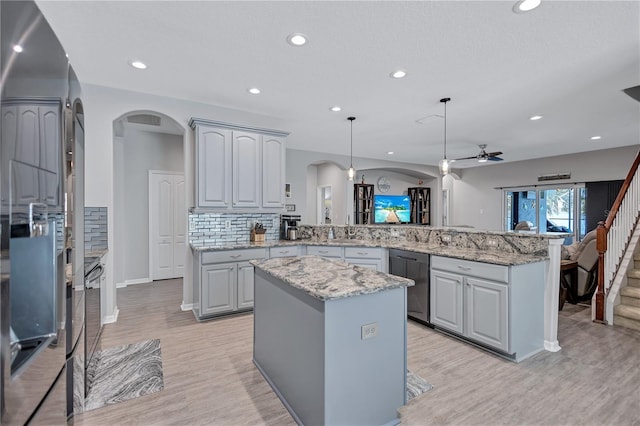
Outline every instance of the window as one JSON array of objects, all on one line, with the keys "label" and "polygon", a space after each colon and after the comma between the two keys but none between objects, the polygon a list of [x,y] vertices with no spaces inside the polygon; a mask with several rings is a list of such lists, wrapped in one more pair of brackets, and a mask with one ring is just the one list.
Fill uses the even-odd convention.
[{"label": "window", "polygon": [[[505,202],[504,222],[505,230],[514,230],[519,223],[526,222],[530,230],[538,233],[553,232],[563,232],[572,233],[580,239],[584,238],[586,222],[585,203],[586,194],[584,185],[567,185],[565,186],[526,187],[515,190],[504,190]],[[566,245],[574,239],[570,237],[565,240]]]}]

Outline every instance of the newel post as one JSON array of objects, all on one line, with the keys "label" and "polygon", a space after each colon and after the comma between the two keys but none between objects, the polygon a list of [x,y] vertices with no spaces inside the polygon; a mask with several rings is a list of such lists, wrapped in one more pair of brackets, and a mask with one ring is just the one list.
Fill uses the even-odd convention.
[{"label": "newel post", "polygon": [[605,323],[605,314],[604,310],[605,308],[604,271],[605,267],[604,256],[607,249],[607,230],[603,221],[599,221],[597,227],[597,237],[596,248],[598,253],[597,281],[598,285],[596,291],[595,322]]}]

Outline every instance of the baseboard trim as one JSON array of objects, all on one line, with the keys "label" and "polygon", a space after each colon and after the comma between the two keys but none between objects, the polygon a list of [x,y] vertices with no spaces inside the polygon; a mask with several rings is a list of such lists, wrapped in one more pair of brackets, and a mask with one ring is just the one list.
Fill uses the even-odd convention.
[{"label": "baseboard trim", "polygon": [[130,280],[126,280],[122,283],[118,283],[116,284],[116,288],[123,288],[128,286],[129,285],[143,284],[152,282],[151,278],[147,277],[147,278],[134,279]]},{"label": "baseboard trim", "polygon": [[119,308],[116,306],[112,315],[108,315],[104,317],[104,324],[114,323],[118,321],[117,320],[119,315]]},{"label": "baseboard trim", "polygon": [[194,303],[187,304],[183,302],[181,305],[181,310],[184,311],[189,311],[193,310]]}]

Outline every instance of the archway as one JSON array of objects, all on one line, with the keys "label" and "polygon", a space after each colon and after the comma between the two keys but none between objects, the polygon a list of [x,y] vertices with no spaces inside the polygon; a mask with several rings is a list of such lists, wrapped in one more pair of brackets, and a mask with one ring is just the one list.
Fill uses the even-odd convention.
[{"label": "archway", "polygon": [[[167,175],[184,175],[185,162],[184,157],[185,129],[174,119],[157,111],[137,110],[125,113],[113,121],[114,179],[114,198],[113,227],[114,231],[112,256],[115,286],[119,287],[152,281],[153,275],[151,268],[154,254],[151,242],[150,215],[154,210],[150,205],[150,182],[152,171],[161,172]],[[181,211],[184,217],[179,218],[177,228],[185,237],[187,230],[187,213],[185,207]],[[184,192],[180,195],[185,206],[185,196]],[[182,251],[187,250],[185,245]]]}]

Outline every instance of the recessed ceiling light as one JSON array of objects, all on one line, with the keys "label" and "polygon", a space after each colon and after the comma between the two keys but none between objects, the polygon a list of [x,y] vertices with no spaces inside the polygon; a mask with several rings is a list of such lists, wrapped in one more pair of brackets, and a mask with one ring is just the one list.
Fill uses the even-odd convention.
[{"label": "recessed ceiling light", "polygon": [[261,93],[260,89],[256,88],[257,87],[253,87],[248,89],[248,92],[252,94],[259,94]]},{"label": "recessed ceiling light", "polygon": [[601,136],[593,136],[589,139],[594,140],[600,140],[601,138]]},{"label": "recessed ceiling light", "polygon": [[535,115],[528,118],[532,121],[534,121],[539,120],[543,118],[543,116],[539,115]]},{"label": "recessed ceiling light", "polygon": [[334,112],[338,112],[342,110],[342,108],[341,107],[336,105],[336,106],[331,107],[330,110]]},{"label": "recessed ceiling light", "polygon": [[287,38],[287,42],[292,45],[295,46],[302,46],[306,44],[307,42],[307,38],[304,34],[298,33],[292,33],[294,34],[290,34]]},{"label": "recessed ceiling light", "polygon": [[536,8],[541,5],[541,0],[519,0],[513,7],[513,11],[516,13],[523,13],[528,12]]},{"label": "recessed ceiling light", "polygon": [[130,64],[133,67],[137,69],[146,69],[147,67],[148,66],[144,63],[140,61],[131,61]]},{"label": "recessed ceiling light", "polygon": [[403,70],[396,70],[390,74],[390,77],[398,79],[405,77],[407,73]]},{"label": "recessed ceiling light", "polygon": [[394,151],[388,151],[387,154],[389,155],[393,155],[394,153]]},{"label": "recessed ceiling light", "polygon": [[21,45],[17,45],[17,44],[13,46],[13,48],[14,52],[19,53],[21,53],[23,51],[23,47]]}]

